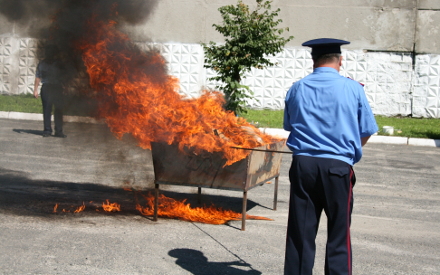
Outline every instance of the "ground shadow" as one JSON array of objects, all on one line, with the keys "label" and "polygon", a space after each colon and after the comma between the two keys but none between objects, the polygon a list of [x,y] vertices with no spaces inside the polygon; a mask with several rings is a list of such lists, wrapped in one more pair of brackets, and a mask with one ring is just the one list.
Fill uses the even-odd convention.
[{"label": "ground shadow", "polygon": [[176,264],[182,268],[195,275],[223,275],[227,274],[242,275],[258,275],[263,273],[252,268],[251,265],[241,260],[240,261],[224,262],[214,262],[208,261],[208,258],[200,251],[192,249],[180,248],[182,249],[174,249],[169,251],[169,256],[176,258]]},{"label": "ground shadow", "polygon": [[[37,180],[33,180],[25,173],[0,168],[0,212],[8,214],[24,216],[33,216],[51,218],[59,216],[68,216],[75,217],[75,215],[83,216],[109,214],[104,212],[102,204],[107,202],[120,204],[121,211],[113,214],[127,216],[134,215],[141,216],[140,212],[136,208],[136,204],[146,205],[144,200],[142,194],[146,195],[154,189],[136,190],[132,190],[129,186],[113,187],[89,183],[78,183],[57,181]],[[192,207],[199,206],[214,206],[221,209],[230,210],[241,213],[242,201],[237,191],[237,197],[202,194],[202,201],[200,205],[198,201],[197,187],[193,193],[183,193],[161,190],[160,193],[168,197],[181,201],[186,200]],[[74,211],[83,205],[85,206],[85,210],[80,213],[74,214]],[[248,199],[248,210],[258,205]]]},{"label": "ground shadow", "polygon": [[44,131],[37,130],[25,129],[13,129],[13,131],[20,134],[24,133],[29,134],[42,136],[44,133]]},{"label": "ground shadow", "polygon": [[[428,131],[427,130],[426,135],[429,139],[435,139],[440,141],[440,134],[437,132],[432,131]],[[439,147],[439,144],[436,142],[437,147]]]},{"label": "ground shadow", "polygon": [[[102,203],[108,199],[111,202],[117,202],[121,205],[121,209],[132,209],[132,195],[121,188],[116,188],[95,184],[65,182],[57,181],[35,180],[30,179],[26,173],[9,170],[0,168],[0,211],[4,213],[23,216],[29,216],[46,217],[53,216],[54,212],[54,208],[58,203],[58,213],[65,211],[65,213],[72,213],[84,203],[87,207],[82,215],[93,214],[97,213],[96,209],[102,209]],[[128,214],[135,214],[137,211],[125,210],[121,213]]]}]

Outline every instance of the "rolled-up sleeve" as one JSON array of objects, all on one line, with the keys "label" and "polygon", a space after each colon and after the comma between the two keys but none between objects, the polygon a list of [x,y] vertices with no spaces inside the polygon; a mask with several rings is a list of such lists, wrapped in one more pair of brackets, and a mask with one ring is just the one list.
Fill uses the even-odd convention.
[{"label": "rolled-up sleeve", "polygon": [[362,88],[362,92],[360,94],[359,106],[358,111],[358,117],[360,136],[361,138],[370,136],[372,135],[378,131],[378,127],[375,118],[368,101]]}]

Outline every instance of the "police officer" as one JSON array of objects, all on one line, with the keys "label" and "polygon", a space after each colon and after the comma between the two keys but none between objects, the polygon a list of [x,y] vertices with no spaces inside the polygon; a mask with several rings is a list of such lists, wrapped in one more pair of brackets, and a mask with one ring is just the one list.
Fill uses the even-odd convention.
[{"label": "police officer", "polygon": [[54,107],[55,136],[58,137],[65,138],[66,136],[63,132],[63,85],[64,69],[59,58],[59,49],[54,45],[47,45],[45,48],[45,57],[37,66],[36,75],[34,85],[34,97],[38,99],[38,89],[40,82],[43,84],[41,88],[41,95],[43,110],[43,116],[44,124],[43,137],[49,137],[52,133],[51,120],[52,108]]},{"label": "police officer", "polygon": [[315,255],[315,240],[322,211],[326,213],[328,231],[325,261],[325,274],[352,274],[352,256],[350,238],[350,227],[353,202],[352,189],[356,181],[352,166],[362,158],[362,147],[378,129],[377,125],[361,84],[338,74],[342,65],[341,46],[350,42],[336,39],[323,38],[307,41],[301,45],[313,48],[311,53],[314,64],[314,72],[294,84],[287,93],[285,101],[284,130],[291,131],[286,144],[293,152],[293,158],[289,174],[291,188],[286,246],[284,274],[312,274]]}]

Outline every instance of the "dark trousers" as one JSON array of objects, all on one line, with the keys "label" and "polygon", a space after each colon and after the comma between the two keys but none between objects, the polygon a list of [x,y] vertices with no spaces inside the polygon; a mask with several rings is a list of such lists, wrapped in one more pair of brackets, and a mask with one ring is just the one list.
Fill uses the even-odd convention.
[{"label": "dark trousers", "polygon": [[315,240],[318,230],[322,209],[326,213],[328,230],[325,262],[325,275],[346,274],[351,275],[352,259],[350,236],[351,213],[353,205],[352,188],[355,183],[355,176],[352,167],[345,162],[333,159],[302,156],[294,156],[289,173],[291,186],[285,260],[284,275],[305,275],[312,274],[316,249]]},{"label": "dark trousers", "polygon": [[46,83],[42,85],[41,91],[41,95],[43,110],[44,129],[44,133],[51,134],[52,132],[51,119],[52,107],[54,107],[54,112],[55,134],[63,134],[63,99],[62,95],[63,89],[62,85],[56,84],[48,84]]}]

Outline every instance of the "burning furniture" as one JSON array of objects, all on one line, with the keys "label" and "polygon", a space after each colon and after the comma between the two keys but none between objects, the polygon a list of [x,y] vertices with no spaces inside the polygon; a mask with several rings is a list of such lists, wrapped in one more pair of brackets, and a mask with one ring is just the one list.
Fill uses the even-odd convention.
[{"label": "burning furniture", "polygon": [[226,167],[225,165],[226,161],[220,153],[210,153],[196,154],[189,152],[180,152],[177,145],[169,145],[165,143],[151,143],[155,178],[155,189],[154,220],[157,220],[159,188],[160,184],[191,186],[198,187],[199,200],[201,195],[201,188],[210,188],[239,191],[243,191],[242,216],[242,226],[241,230],[245,230],[246,213],[247,203],[247,191],[272,179],[275,179],[273,210],[276,210],[277,202],[278,181],[280,166],[282,158],[281,150],[284,145],[284,140],[279,142],[268,144],[264,146],[253,148],[247,157]]}]

